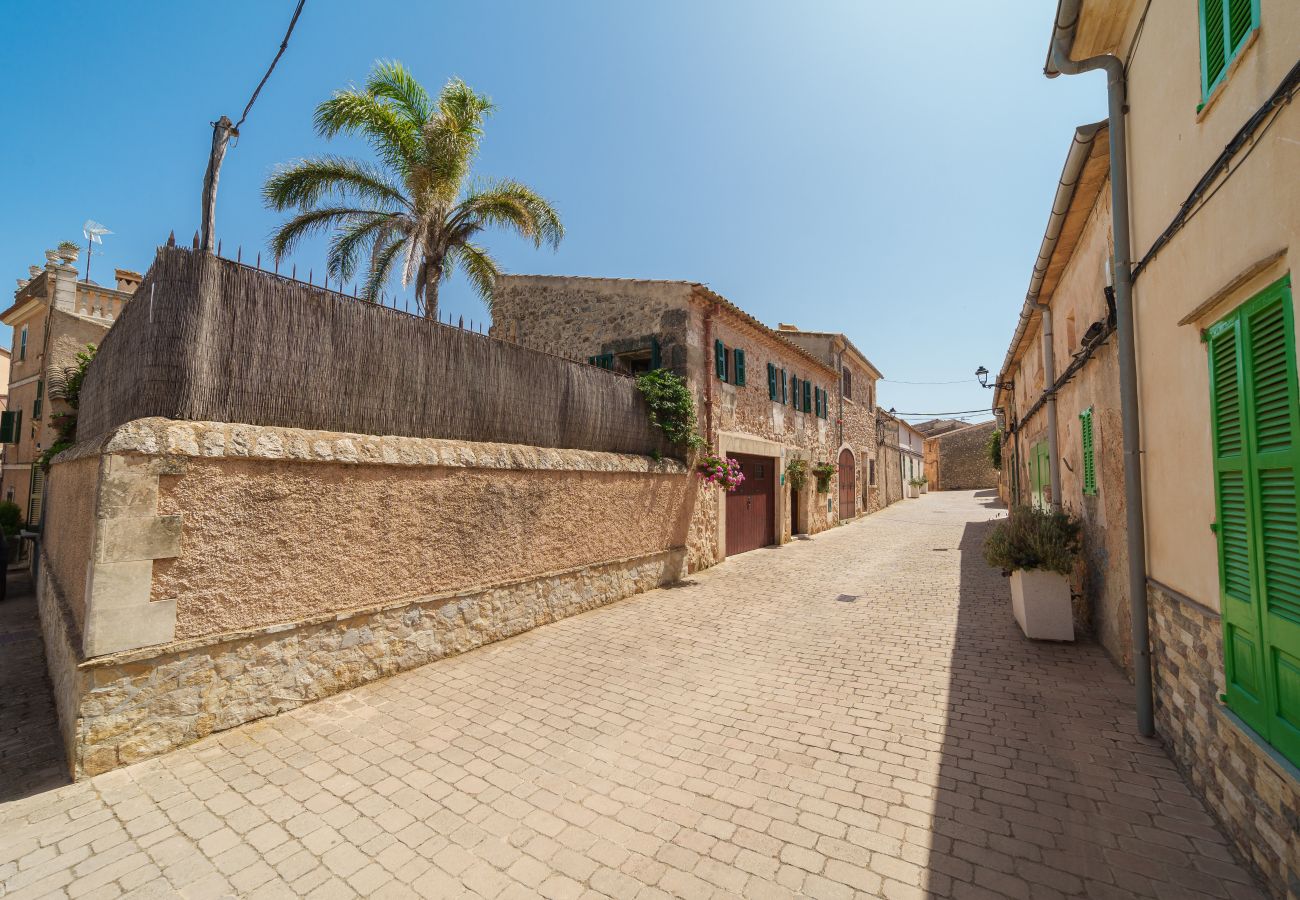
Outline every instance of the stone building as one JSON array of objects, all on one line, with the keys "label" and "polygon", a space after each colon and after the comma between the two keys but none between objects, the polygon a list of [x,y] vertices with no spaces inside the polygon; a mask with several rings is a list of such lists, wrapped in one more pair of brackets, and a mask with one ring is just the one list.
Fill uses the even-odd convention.
[{"label": "stone building", "polygon": [[[840,504],[840,479],[858,478],[859,462],[832,478],[828,492],[821,492],[811,474],[801,490],[792,490],[785,473],[791,460],[803,460],[809,470],[818,463],[835,463],[847,448],[832,413],[832,393],[838,393],[839,371],[833,364],[790,342],[705,285],[687,282],[551,276],[502,276],[494,296],[492,335],[524,345],[555,352],[619,372],[636,374],[661,366],[684,377],[695,396],[700,429],[712,452],[739,460],[747,479],[734,494],[699,483],[688,544],[690,568],[704,568],[737,553],[790,540],[793,535],[820,531],[858,512]],[[855,484],[845,496],[859,497]]]},{"label": "stone building", "polygon": [[924,453],[924,434],[905,421],[899,420],[899,426],[900,482],[905,496],[916,496],[919,489],[913,489],[912,481],[926,476]]},{"label": "stone building", "polygon": [[988,452],[988,442],[997,425],[991,420],[987,422],[971,425],[924,439],[925,447],[923,454],[927,461],[927,474],[930,490],[963,490],[994,489],[998,488],[999,472],[991,463]]},{"label": "stone building", "polygon": [[[1045,401],[1045,390],[1054,388],[1058,434],[1058,473],[1062,506],[1082,520],[1084,553],[1080,582],[1084,602],[1076,606],[1076,631],[1095,635],[1115,662],[1132,674],[1123,473],[1118,374],[1108,263],[1112,246],[1109,189],[1109,132],[1106,122],[1079,128],[1072,137],[1063,173],[1050,206],[1045,243],[1030,285],[1035,301],[1017,328],[998,377],[994,400],[1004,422],[1002,479],[1009,502],[1044,507],[1051,503],[1051,467],[1047,423],[1052,410]],[[1053,385],[1045,383],[1045,315],[1050,315],[1053,356],[1057,361]]]},{"label": "stone building", "polygon": [[[1154,731],[1275,895],[1295,896],[1300,889],[1300,567],[1300,500],[1296,476],[1300,431],[1293,273],[1300,264],[1300,117],[1293,99],[1300,88],[1300,5],[1284,2],[1135,3],[1112,0],[1060,0],[1048,43],[1047,75],[1056,75],[1069,64],[1108,55],[1117,72],[1112,116],[1125,117],[1110,124],[1115,145],[1125,147],[1125,183],[1113,185],[1111,217],[1128,219],[1129,246],[1114,250],[1131,276],[1132,308],[1117,309],[1117,332],[1134,343],[1134,372],[1120,358],[1121,384],[1131,377],[1135,399],[1120,407],[1132,426],[1123,454],[1138,463],[1140,479],[1128,485],[1145,517],[1143,532],[1126,536],[1140,545],[1132,589],[1146,594],[1150,664]],[[1094,445],[1104,453],[1124,441],[1113,420],[1094,420]],[[1100,409],[1109,390],[1098,368],[1093,395]],[[1058,409],[1060,425],[1075,426],[1080,409]],[[1102,266],[1091,263],[1095,291]],[[1134,670],[1147,668],[1134,649]]]},{"label": "stone building", "polygon": [[877,408],[876,415],[876,431],[878,443],[879,472],[878,479],[879,483],[874,498],[876,505],[872,508],[873,512],[903,499],[905,492],[904,483],[901,477],[902,469],[902,455],[900,447],[900,430],[901,420],[889,413]]},{"label": "stone building", "polygon": [[59,438],[58,413],[68,410],[63,401],[48,397],[47,374],[75,365],[77,353],[91,343],[98,343],[130,298],[143,276],[130,270],[117,269],[115,289],[78,279],[74,253],[61,256],[49,251],[44,269],[32,266],[29,279],[20,280],[13,305],[0,314],[0,321],[14,329],[8,377],[8,398],[0,433],[0,442],[5,445],[4,469],[0,479],[0,498],[18,503],[29,526],[40,522],[44,471],[33,463]]},{"label": "stone building", "polygon": [[813,354],[840,372],[838,394],[832,402],[837,440],[840,446],[838,463],[840,467],[840,514],[842,518],[867,513],[878,507],[876,497],[878,474],[875,404],[877,381],[884,376],[843,333],[801,331],[794,325],[783,323],[777,328],[780,336]]}]

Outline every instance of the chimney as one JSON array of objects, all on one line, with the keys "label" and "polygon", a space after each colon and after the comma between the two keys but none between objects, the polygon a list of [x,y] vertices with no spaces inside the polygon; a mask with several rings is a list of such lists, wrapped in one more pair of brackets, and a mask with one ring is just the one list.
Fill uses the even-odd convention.
[{"label": "chimney", "polygon": [[797,327],[791,324],[783,323],[779,323],[778,327],[778,331],[794,332],[798,332],[800,330]]},{"label": "chimney", "polygon": [[142,281],[143,276],[137,272],[120,268],[115,269],[116,287],[118,291],[129,293],[133,293]]}]

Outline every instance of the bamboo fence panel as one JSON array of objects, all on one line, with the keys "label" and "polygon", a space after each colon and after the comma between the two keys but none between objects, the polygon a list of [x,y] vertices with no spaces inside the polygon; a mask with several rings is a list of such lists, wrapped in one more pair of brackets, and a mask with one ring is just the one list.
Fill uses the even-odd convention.
[{"label": "bamboo fence panel", "polygon": [[78,423],[78,439],[94,439],[125,422],[148,416],[386,435],[430,437],[615,452],[672,454],[661,432],[649,423],[645,405],[633,378],[339,294],[201,252],[162,247],[153,265],[101,345],[83,386]]}]

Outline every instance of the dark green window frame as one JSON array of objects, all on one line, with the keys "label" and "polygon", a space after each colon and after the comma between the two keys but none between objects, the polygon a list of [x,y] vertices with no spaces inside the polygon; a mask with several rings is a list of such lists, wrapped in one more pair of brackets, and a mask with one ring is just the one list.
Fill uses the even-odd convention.
[{"label": "dark green window frame", "polygon": [[786,405],[788,402],[788,384],[787,371],[784,369],[780,369],[780,376],[781,394],[780,401],[782,405]]},{"label": "dark green window frame", "polygon": [[588,364],[600,368],[613,371],[614,365],[614,354],[608,353],[595,355],[588,357]]},{"label": "dark green window frame", "polygon": [[1293,764],[1300,765],[1300,541],[1300,511],[1296,480],[1300,473],[1300,392],[1297,386],[1294,314],[1289,276],[1269,286],[1206,331],[1212,423],[1211,433],[1224,657],[1226,704],[1241,722]]},{"label": "dark green window frame", "polygon": [[1095,467],[1095,452],[1093,418],[1093,410],[1090,406],[1079,415],[1081,433],[1083,492],[1084,496],[1096,496],[1098,492]]},{"label": "dark green window frame", "polygon": [[734,348],[732,352],[734,365],[733,366],[733,383],[740,388],[746,385],[746,376],[745,353],[743,349],[738,348]]},{"label": "dark green window frame", "polygon": [[1202,98],[1202,105],[1225,78],[1233,61],[1253,32],[1260,26],[1260,0],[1198,0]]},{"label": "dark green window frame", "polygon": [[726,348],[721,340],[717,339],[714,344],[715,364],[715,373],[718,378],[724,382],[728,380],[728,356]]},{"label": "dark green window frame", "polygon": [[769,393],[769,399],[775,402],[778,398],[777,371],[776,366],[770,362],[767,365],[767,381]]},{"label": "dark green window frame", "polygon": [[802,408],[805,413],[812,410],[812,385],[810,381],[806,380],[802,384]]},{"label": "dark green window frame", "polygon": [[38,379],[36,395],[33,405],[32,418],[35,420],[40,419],[43,409],[44,391],[44,383],[43,379]]}]

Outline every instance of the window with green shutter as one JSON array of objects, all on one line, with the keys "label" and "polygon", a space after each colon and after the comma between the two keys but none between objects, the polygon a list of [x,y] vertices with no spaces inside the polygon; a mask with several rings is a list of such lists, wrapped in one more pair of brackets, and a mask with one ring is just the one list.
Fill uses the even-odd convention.
[{"label": "window with green shutter", "polygon": [[1203,99],[1207,99],[1225,76],[1231,63],[1250,35],[1259,25],[1260,11],[1259,0],[1199,0],[1202,87]]},{"label": "window with green shutter", "polygon": [[1226,701],[1230,709],[1290,761],[1300,765],[1300,509],[1295,478],[1300,470],[1300,412],[1297,394],[1295,335],[1290,281],[1287,277],[1266,289],[1206,332],[1211,393],[1212,437],[1224,650]]},{"label": "window with green shutter", "polygon": [[1083,494],[1087,496],[1095,496],[1097,492],[1097,483],[1096,479],[1093,424],[1093,409],[1089,408],[1079,415],[1081,432],[1082,458]]},{"label": "window with green shutter", "polygon": [[714,348],[715,354],[715,373],[718,378],[724,381],[727,381],[728,364],[726,348],[721,340],[715,340]]},{"label": "window with green shutter", "polygon": [[811,382],[805,380],[802,384],[803,395],[802,398],[802,408],[806,413],[812,409],[812,396],[811,392],[812,388]]},{"label": "window with green shutter", "polygon": [[777,375],[777,370],[774,364],[770,362],[767,365],[767,380],[769,392],[769,399],[775,402],[778,398]]},{"label": "window with green shutter", "polygon": [[787,373],[785,369],[780,369],[781,394],[780,401],[784,406],[788,401],[788,384]]},{"label": "window with green shutter", "polygon": [[17,443],[17,425],[16,420],[18,413],[15,411],[4,411],[0,416],[0,444]]},{"label": "window with green shutter", "polygon": [[800,382],[796,375],[791,377],[792,397],[792,408],[796,411],[800,410]]},{"label": "window with green shutter", "polygon": [[43,379],[38,379],[35,399],[33,405],[32,419],[38,419],[41,417],[43,405],[44,393],[44,383]]},{"label": "window with green shutter", "polygon": [[733,372],[734,375],[733,382],[736,386],[745,386],[746,382],[745,355],[744,351],[738,347],[733,350],[734,365]]},{"label": "window with green shutter", "polygon": [[613,370],[614,366],[614,356],[611,352],[610,354],[601,354],[588,357],[588,364],[608,370]]}]

